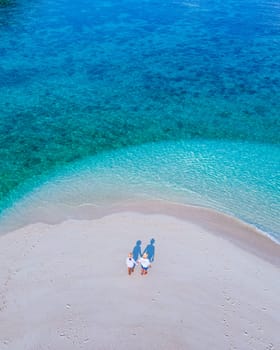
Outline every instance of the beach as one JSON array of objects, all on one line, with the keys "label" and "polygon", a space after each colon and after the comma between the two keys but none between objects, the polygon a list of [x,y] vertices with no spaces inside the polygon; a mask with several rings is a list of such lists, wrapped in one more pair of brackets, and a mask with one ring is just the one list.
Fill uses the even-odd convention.
[{"label": "beach", "polygon": [[[279,303],[280,287],[280,246],[248,225],[214,211],[163,202],[142,202],[128,203],[98,212],[96,216],[86,220],[67,220],[53,224],[35,223],[6,234],[0,237],[0,348],[9,350],[52,349],[187,349],[197,350],[212,349],[279,349],[280,307]],[[155,259],[146,276],[141,276],[139,265],[132,275],[128,276],[125,261],[127,255],[133,248],[137,240],[142,240],[142,252],[152,238],[155,239]]]},{"label": "beach", "polygon": [[[0,350],[139,350],[280,350],[280,344],[280,168],[280,68],[279,32],[280,5],[274,1],[173,1],[130,1],[56,1],[50,0],[27,2],[2,0],[0,4],[0,331]],[[155,258],[147,275],[142,275],[140,266],[129,276],[125,259],[140,240],[142,253],[154,239]]]}]

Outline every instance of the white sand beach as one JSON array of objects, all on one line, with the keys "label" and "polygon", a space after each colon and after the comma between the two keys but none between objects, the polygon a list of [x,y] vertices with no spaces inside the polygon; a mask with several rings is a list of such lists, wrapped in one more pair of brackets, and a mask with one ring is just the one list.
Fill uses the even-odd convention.
[{"label": "white sand beach", "polygon": [[[59,350],[86,349],[90,350],[131,349],[171,349],[208,350],[212,349],[273,350],[280,349],[280,268],[280,246],[243,223],[212,211],[164,203],[146,203],[126,205],[100,213],[90,220],[70,220],[55,224],[37,223],[0,236],[0,350]],[[142,240],[142,251],[151,239],[155,238],[155,260],[147,276],[141,276],[139,265],[132,276],[128,276],[125,261],[128,252],[132,250],[137,240]]]}]

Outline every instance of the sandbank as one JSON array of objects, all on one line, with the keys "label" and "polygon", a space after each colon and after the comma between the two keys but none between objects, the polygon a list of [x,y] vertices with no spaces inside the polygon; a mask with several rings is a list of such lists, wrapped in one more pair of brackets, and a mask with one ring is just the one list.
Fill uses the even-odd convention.
[{"label": "sandbank", "polygon": [[[35,223],[0,236],[0,349],[14,350],[49,349],[69,350],[74,349],[189,349],[193,350],[218,349],[280,349],[280,307],[279,301],[280,289],[280,246],[244,223],[210,210],[184,206],[158,201],[126,203],[106,209],[95,210],[95,214],[84,211],[80,218],[53,223]],[[155,260],[147,276],[141,276],[139,266],[131,277],[127,275],[125,260],[127,253],[132,250],[137,240],[142,240],[142,250],[148,244],[151,238],[155,239]]]}]

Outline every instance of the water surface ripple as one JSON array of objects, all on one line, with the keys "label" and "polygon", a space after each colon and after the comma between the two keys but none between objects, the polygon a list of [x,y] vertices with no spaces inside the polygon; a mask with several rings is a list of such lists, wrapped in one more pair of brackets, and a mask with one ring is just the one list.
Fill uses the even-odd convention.
[{"label": "water surface ripple", "polygon": [[[121,150],[127,147],[157,142],[187,140],[192,144],[193,140],[212,140],[219,145],[218,151],[223,143],[234,142],[234,145],[253,144],[251,156],[246,154],[247,166],[269,174],[272,161],[277,161],[274,154],[280,142],[279,112],[280,108],[280,7],[278,2],[269,0],[201,0],[120,0],[72,0],[33,0],[28,2],[21,0],[2,0],[0,6],[0,205],[2,210],[22,195],[22,187],[40,182],[41,176],[47,176],[80,160],[114,150]],[[231,181],[239,182],[248,170],[240,172],[237,164],[236,178]],[[258,159],[253,155],[267,146],[267,155]],[[235,158],[237,150],[225,147],[229,151],[228,159]],[[202,187],[201,196],[209,199],[208,191],[213,190]],[[184,191],[186,178],[176,185]],[[278,176],[278,163],[273,166],[274,178]],[[201,168],[201,176],[206,178],[206,173],[212,169]],[[208,173],[207,187],[211,185],[212,173]],[[239,189],[240,200],[246,200]],[[275,183],[275,193],[279,188],[279,183]],[[262,181],[271,181],[261,176]],[[197,172],[198,184],[200,176]]]}]

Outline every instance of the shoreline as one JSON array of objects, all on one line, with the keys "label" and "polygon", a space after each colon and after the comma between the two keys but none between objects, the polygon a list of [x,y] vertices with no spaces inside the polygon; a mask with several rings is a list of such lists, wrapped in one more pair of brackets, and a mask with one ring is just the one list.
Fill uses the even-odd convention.
[{"label": "shoreline", "polygon": [[[0,239],[3,234],[9,234],[24,227],[41,223],[53,225],[59,224],[69,220],[94,220],[115,214],[125,212],[129,212],[150,215],[165,215],[185,221],[190,222],[203,228],[215,235],[222,237],[241,248],[254,254],[280,267],[280,243],[268,234],[245,222],[237,218],[215,210],[210,208],[200,207],[165,200],[153,199],[140,199],[133,200],[129,199],[124,201],[104,206],[95,206],[91,204],[87,204],[76,207],[65,206],[67,209],[67,217],[64,217],[65,213],[62,207],[45,212],[45,217],[40,216],[36,217],[36,210],[34,207],[35,215],[35,221],[28,223],[16,228],[3,233],[0,232]],[[55,218],[53,215],[55,211]]]},{"label": "shoreline", "polygon": [[[278,218],[279,196],[277,177],[270,175],[278,173],[275,165],[279,159],[277,151],[272,151],[270,167],[263,167],[262,164],[267,164],[264,155],[268,153],[267,145],[263,144],[256,145],[249,143],[226,142],[219,140],[198,139],[200,140],[189,140],[157,142],[125,147],[112,151],[103,152],[75,161],[67,166],[46,173],[22,183],[19,188],[2,202],[0,221],[0,225],[7,219],[15,217],[20,224],[22,217],[25,224],[34,222],[34,217],[43,222],[48,215],[56,222],[70,217],[75,218],[77,212],[83,216],[76,207],[81,205],[81,211],[88,204],[94,206],[104,206],[110,208],[111,204],[129,200],[157,199],[209,208],[234,216],[264,232],[280,242],[280,227]],[[260,163],[249,163],[253,159],[259,159]],[[236,157],[241,152],[245,158]],[[56,221],[56,210],[58,217]]]}]

